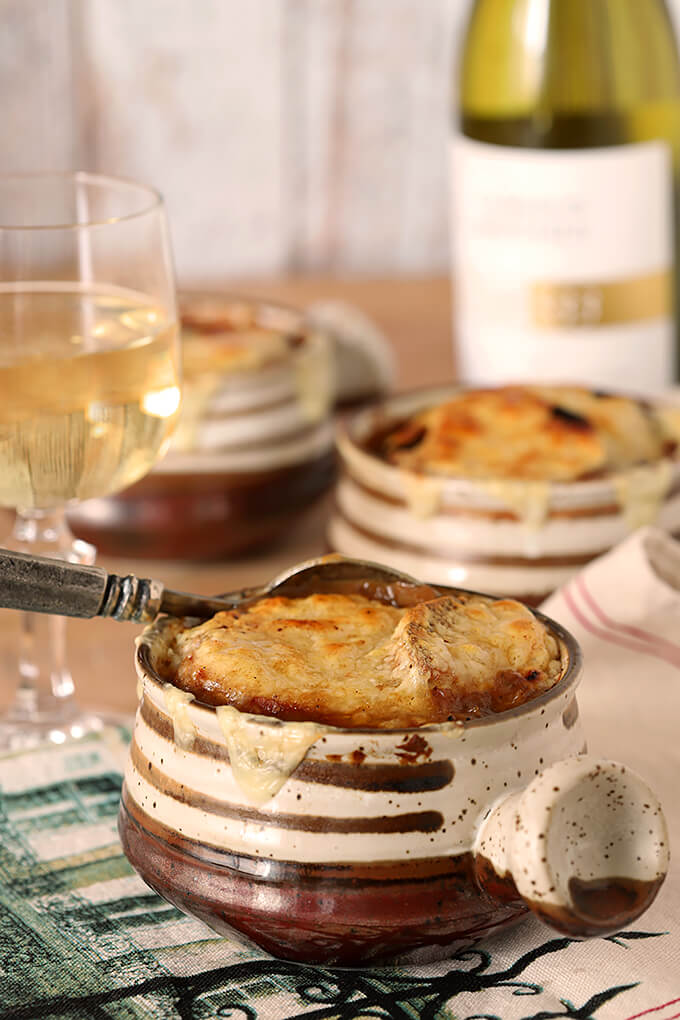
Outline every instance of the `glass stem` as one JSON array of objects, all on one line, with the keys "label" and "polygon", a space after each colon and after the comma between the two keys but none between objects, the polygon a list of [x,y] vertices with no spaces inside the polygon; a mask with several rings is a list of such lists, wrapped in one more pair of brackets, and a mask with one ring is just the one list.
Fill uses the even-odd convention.
[{"label": "glass stem", "polygon": [[[22,617],[18,662],[19,682],[14,701],[6,717],[7,722],[48,724],[52,721],[56,727],[77,716],[78,710],[74,695],[74,683],[67,664],[66,643],[66,618],[25,612]],[[10,542],[13,548],[33,555],[52,556],[82,563],[94,563],[95,549],[86,543],[74,539],[67,525],[63,510],[18,510]]]}]

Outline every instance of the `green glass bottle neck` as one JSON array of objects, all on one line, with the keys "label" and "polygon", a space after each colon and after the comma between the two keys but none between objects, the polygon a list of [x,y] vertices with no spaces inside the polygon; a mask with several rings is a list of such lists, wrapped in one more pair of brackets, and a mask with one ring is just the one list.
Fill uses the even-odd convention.
[{"label": "green glass bottle neck", "polygon": [[547,122],[556,117],[577,118],[629,110],[637,104],[653,104],[677,99],[680,94],[680,75],[676,45],[666,5],[660,0],[477,0],[472,10],[464,42],[458,81],[460,104],[466,116],[522,119],[528,116],[544,122],[540,132],[550,131]]}]

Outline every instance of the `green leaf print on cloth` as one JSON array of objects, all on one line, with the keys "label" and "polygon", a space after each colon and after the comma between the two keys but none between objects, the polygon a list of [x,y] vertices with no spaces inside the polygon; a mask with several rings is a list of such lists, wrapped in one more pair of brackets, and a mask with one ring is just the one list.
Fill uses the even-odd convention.
[{"label": "green leaf print on cloth", "polygon": [[[354,970],[303,966],[245,950],[183,914],[149,890],[128,865],[118,842],[116,820],[127,735],[110,730],[73,744],[0,757],[0,1020],[37,1020],[79,1018],[86,1020],[206,1020],[222,1016],[240,1020],[356,1020],[371,1017],[405,1020],[547,1020],[554,1017],[605,1020],[631,1016],[640,1010],[627,1007],[627,997],[644,979],[644,946],[663,943],[663,931],[626,931],[587,943],[549,935],[546,928],[531,920],[511,934],[459,953],[447,961],[429,966]],[[599,980],[600,966],[587,975],[595,946],[610,962],[620,956],[619,980]],[[667,1020],[663,1011],[652,1013],[654,1020]],[[583,969],[587,980],[573,978]]]}]

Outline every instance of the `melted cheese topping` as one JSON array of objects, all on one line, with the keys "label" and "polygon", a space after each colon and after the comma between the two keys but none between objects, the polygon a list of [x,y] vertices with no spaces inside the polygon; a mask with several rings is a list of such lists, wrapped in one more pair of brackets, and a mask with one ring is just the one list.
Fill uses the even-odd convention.
[{"label": "melted cheese topping", "polygon": [[440,509],[442,493],[442,482],[438,479],[414,474],[408,471],[401,471],[401,484],[405,499],[410,511],[414,516],[425,519],[437,513]]},{"label": "melted cheese topping", "polygon": [[261,323],[259,305],[218,295],[202,295],[183,298],[181,313],[183,348],[183,368],[185,381],[191,382],[207,375],[256,370],[286,357],[291,350],[291,336],[296,324],[292,318],[289,324],[283,320],[290,317],[286,309],[276,309],[277,323]]},{"label": "melted cheese topping", "polygon": [[430,695],[446,714],[458,714],[464,705],[476,715],[506,709],[551,687],[561,675],[560,650],[554,638],[526,607],[511,599],[489,601],[474,597],[449,596],[416,605],[405,612],[391,639],[389,655],[395,676],[407,681],[412,674],[427,685]]},{"label": "melted cheese topping", "polygon": [[566,481],[597,476],[655,460],[674,450],[680,435],[680,416],[667,409],[659,411],[631,398],[597,393],[579,387],[533,387],[509,386],[496,389],[463,390],[444,404],[426,410],[403,422],[379,440],[377,452],[393,464],[423,474],[464,477],[474,479],[512,479],[546,481]]},{"label": "melted cheese topping", "polygon": [[333,397],[334,380],[328,346],[326,339],[315,335],[308,338],[306,344],[298,352],[294,362],[296,391],[300,408],[307,421],[314,423],[327,416]]},{"label": "melted cheese topping", "polygon": [[208,334],[198,333],[184,327],[182,332],[183,342],[183,368],[186,380],[191,382],[205,376],[241,371],[251,371],[284,358],[290,353],[289,340],[283,334],[270,330],[252,328],[236,332],[214,333]]},{"label": "melted cheese topping", "polygon": [[194,695],[186,691],[178,689],[170,683],[166,683],[163,688],[166,708],[173,724],[174,740],[181,749],[188,750],[192,748],[196,734],[195,726],[189,713],[188,706],[194,699]]},{"label": "melted cheese topping", "polygon": [[614,478],[614,484],[619,504],[622,508],[626,524],[631,531],[654,522],[658,514],[660,506],[670,490],[673,479],[673,466],[667,459],[654,464],[640,465]]},{"label": "melted cheese topping", "polygon": [[322,731],[318,726],[312,723],[291,722],[278,726],[263,726],[261,718],[243,713],[231,706],[223,705],[215,710],[227,747],[231,769],[235,779],[248,798],[255,803],[263,803],[275,796],[299,764]]},{"label": "melted cheese topping", "polygon": [[317,594],[302,598],[268,597],[243,610],[224,612],[197,627],[184,630],[176,620],[165,631],[171,638],[155,668],[201,701],[217,705],[230,705],[242,712],[349,727],[395,728],[488,714],[531,699],[554,684],[561,674],[560,652],[556,640],[525,606],[512,600],[492,600],[462,595],[441,597],[402,609],[357,595]]}]

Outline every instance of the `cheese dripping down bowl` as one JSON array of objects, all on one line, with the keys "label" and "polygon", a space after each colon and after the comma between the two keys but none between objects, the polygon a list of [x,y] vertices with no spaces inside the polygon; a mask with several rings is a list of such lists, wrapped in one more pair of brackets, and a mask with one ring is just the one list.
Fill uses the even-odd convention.
[{"label": "cheese dripping down bowl", "polygon": [[637,527],[653,522],[675,536],[680,535],[680,406],[677,396],[649,399],[622,396],[573,386],[507,386],[494,389],[438,388],[406,393],[365,410],[340,429],[338,440],[341,470],[336,492],[336,507],[327,529],[330,547],[343,554],[387,563],[436,584],[460,585],[498,595],[511,595],[535,606],[593,558],[607,551]]},{"label": "cheese dripping down bowl", "polygon": [[[438,959],[533,914],[562,932],[580,936],[606,934],[632,921],[653,901],[668,868],[668,836],[661,807],[648,785],[623,765],[586,756],[575,695],[583,671],[579,647],[565,629],[518,603],[459,590],[412,584],[316,584],[312,581],[292,597],[261,598],[206,622],[162,619],[145,630],[136,647],[139,703],[121,800],[119,828],[124,851],[143,879],[162,896],[220,933],[279,957],[309,963],[349,966]],[[363,725],[337,725],[327,720],[363,720]],[[421,725],[391,725],[405,718]]]},{"label": "cheese dripping down bowl", "polygon": [[333,390],[331,351],[328,337],[307,322],[301,312],[272,302],[214,293],[186,293],[180,296],[183,357],[182,405],[180,422],[165,456],[147,476],[117,496],[83,502],[69,512],[69,522],[76,535],[95,544],[101,554],[195,560],[232,557],[265,547],[283,536],[331,485],[335,472],[332,412]]}]

